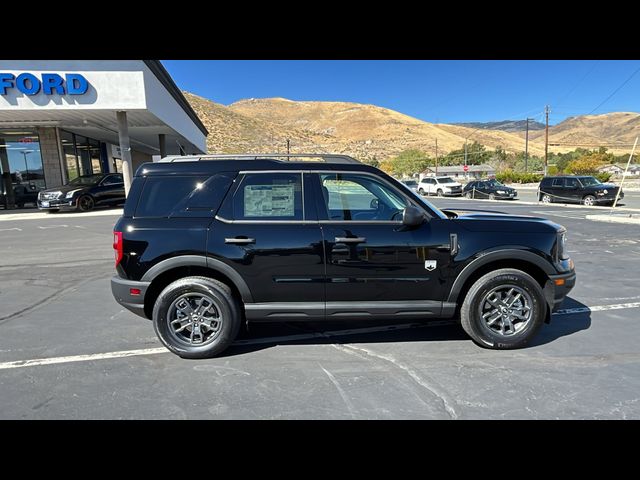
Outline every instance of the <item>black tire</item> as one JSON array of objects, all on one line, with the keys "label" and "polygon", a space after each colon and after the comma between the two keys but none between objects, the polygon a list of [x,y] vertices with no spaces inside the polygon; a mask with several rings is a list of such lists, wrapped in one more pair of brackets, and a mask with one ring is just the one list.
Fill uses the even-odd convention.
[{"label": "black tire", "polygon": [[425,194],[425,192],[423,188],[419,188],[418,192],[419,194],[424,196]]},{"label": "black tire", "polygon": [[92,210],[95,206],[95,202],[93,198],[89,195],[83,195],[77,199],[77,210],[81,212],[88,212]]},{"label": "black tire", "polygon": [[[241,310],[230,288],[222,282],[206,277],[185,277],[170,284],[161,292],[155,303],[152,316],[155,332],[161,341],[170,351],[183,358],[195,359],[212,357],[221,353],[235,340],[242,322]],[[203,294],[211,298],[215,301],[214,305],[222,320],[220,330],[213,340],[200,345],[191,345],[178,339],[170,330],[169,310],[173,302],[181,296],[188,293]]]},{"label": "black tire", "polygon": [[496,199],[495,194],[491,193],[488,195],[488,199],[490,200],[494,200]]},{"label": "black tire", "polygon": [[547,204],[553,203],[553,199],[551,195],[547,194],[541,194],[540,197],[540,201]]},{"label": "black tire", "polygon": [[583,199],[582,204],[583,202],[583,205],[591,206],[595,206],[596,204],[596,197],[592,195],[586,195]]},{"label": "black tire", "polygon": [[443,193],[442,189],[438,189],[437,192],[437,196],[439,197],[443,197]]},{"label": "black tire", "polygon": [[464,196],[466,197],[464,198],[471,199],[472,197],[472,193],[470,191],[466,191],[468,192],[465,192]]},{"label": "black tire", "polygon": [[[460,314],[462,327],[475,343],[484,348],[497,349],[514,349],[524,347],[535,336],[545,319],[547,311],[547,307],[542,289],[535,279],[526,273],[516,269],[499,269],[483,276],[475,282],[467,294],[461,307]],[[528,322],[524,324],[520,331],[507,335],[498,332],[487,326],[481,315],[482,305],[486,300],[487,295],[500,286],[507,288],[515,287],[521,289],[529,295],[531,312]]]}]

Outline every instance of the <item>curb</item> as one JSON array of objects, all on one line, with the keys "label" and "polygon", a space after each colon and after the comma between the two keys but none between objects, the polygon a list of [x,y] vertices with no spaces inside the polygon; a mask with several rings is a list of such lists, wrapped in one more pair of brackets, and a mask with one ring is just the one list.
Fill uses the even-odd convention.
[{"label": "curb", "polygon": [[[488,202],[494,204],[517,205],[532,205],[542,207],[560,207],[574,209],[585,209],[593,211],[608,211],[613,207],[601,206],[591,206],[554,203],[550,204],[546,204],[542,202],[535,202],[523,201],[516,199],[511,201],[503,200],[475,199],[469,199],[462,197],[431,197],[437,199],[455,200],[460,201],[460,200],[478,202]],[[640,208],[622,207],[616,207],[615,211],[627,212],[635,212],[640,213]],[[429,201],[431,201],[430,197],[423,197]]]},{"label": "curb", "polygon": [[611,223],[629,224],[640,225],[640,215],[630,215],[626,216],[620,215],[613,215],[599,214],[597,215],[586,215],[586,219],[593,221],[597,221]]},{"label": "curb", "polygon": [[0,222],[5,221],[36,220],[52,220],[64,218],[80,218],[102,216],[121,216],[123,213],[123,209],[112,209],[108,210],[101,210],[92,212],[76,213],[58,213],[52,214],[45,212],[40,212],[42,211],[28,213],[6,214],[0,215]]}]

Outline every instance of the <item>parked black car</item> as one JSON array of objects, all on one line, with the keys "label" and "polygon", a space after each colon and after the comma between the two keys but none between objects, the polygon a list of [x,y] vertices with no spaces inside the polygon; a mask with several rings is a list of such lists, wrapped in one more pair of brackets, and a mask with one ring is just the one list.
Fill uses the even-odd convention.
[{"label": "parked black car", "polygon": [[[591,206],[601,204],[607,204],[611,205],[614,203],[619,187],[613,184],[605,184],[601,182],[596,178],[592,176],[555,176],[543,178],[539,186],[538,199],[545,203],[579,203]],[[624,192],[620,190],[619,200],[624,198]]]},{"label": "parked black car", "polygon": [[449,210],[441,211],[406,186],[377,169],[344,156],[315,155],[321,162],[299,162],[237,155],[170,158],[140,166],[135,176],[122,215],[113,227],[116,274],[111,281],[112,294],[120,304],[139,315],[153,320],[155,331],[166,348],[183,357],[196,358],[217,355],[233,342],[243,322],[348,320],[383,318],[401,322],[432,317],[459,318],[464,330],[482,347],[505,349],[521,347],[530,341],[575,284],[576,275],[565,246],[566,228],[541,218],[478,212],[464,214]]},{"label": "parked black car", "polygon": [[492,199],[515,199],[517,196],[517,190],[511,187],[506,186],[494,179],[489,180],[471,181],[463,188],[463,195],[467,198]]},{"label": "parked black car", "polygon": [[92,210],[96,205],[119,205],[126,201],[123,176],[117,172],[110,174],[97,174],[77,177],[66,185],[41,191],[38,196],[37,203],[39,209],[48,211],[69,210],[76,210],[84,212]]},{"label": "parked black car", "polygon": [[[13,184],[12,186],[14,193],[14,205],[19,208],[23,208],[27,204],[31,203],[35,204],[37,202],[38,190],[36,184]],[[5,183],[0,180],[0,205],[4,206],[5,209],[9,207],[9,199],[6,193]]]}]

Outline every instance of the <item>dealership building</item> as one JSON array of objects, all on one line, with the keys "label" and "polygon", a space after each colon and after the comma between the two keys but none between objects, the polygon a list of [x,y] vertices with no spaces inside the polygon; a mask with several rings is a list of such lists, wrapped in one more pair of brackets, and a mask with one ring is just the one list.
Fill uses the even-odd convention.
[{"label": "dealership building", "polygon": [[206,153],[207,130],[163,66],[158,60],[78,61],[0,60],[0,166],[4,183],[26,184],[39,189],[59,186],[81,175],[122,171],[123,150],[129,152],[134,172],[141,163],[157,160],[165,155]]}]

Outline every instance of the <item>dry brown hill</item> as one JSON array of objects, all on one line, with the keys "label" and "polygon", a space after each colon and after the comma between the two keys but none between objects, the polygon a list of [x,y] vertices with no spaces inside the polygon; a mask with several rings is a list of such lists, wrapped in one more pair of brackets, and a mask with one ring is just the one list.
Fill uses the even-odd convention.
[{"label": "dry brown hill", "polygon": [[[617,112],[599,115],[588,115],[572,117],[556,125],[549,128],[549,144],[559,143],[564,145],[549,147],[553,151],[568,151],[580,146],[604,145],[608,146],[608,150],[617,153],[629,153],[636,136],[640,136],[640,114],[631,112]],[[538,143],[544,142],[544,131],[537,131],[530,134],[530,139],[534,139]],[[609,146],[623,144],[618,147]]]},{"label": "dry brown hill", "polygon": [[[383,160],[411,147],[435,154],[435,139],[441,154],[463,147],[465,138],[469,137],[469,142],[478,141],[490,149],[500,146],[510,152],[524,151],[524,134],[497,130],[475,129],[459,125],[433,124],[379,106],[342,102],[291,101],[283,98],[253,99],[242,100],[227,107],[198,96],[185,92],[186,97],[209,131],[207,142],[210,153],[269,152],[282,153],[286,151],[286,140],[291,139],[291,152],[325,152],[349,154],[361,160],[374,159]],[[550,128],[550,143],[594,144],[611,143],[631,143],[640,132],[640,113],[615,113],[606,115],[575,117]],[[530,132],[529,152],[533,155],[544,155],[544,132]],[[551,151],[572,151],[575,146],[550,147]],[[617,153],[630,150],[626,148],[611,150]]]}]

